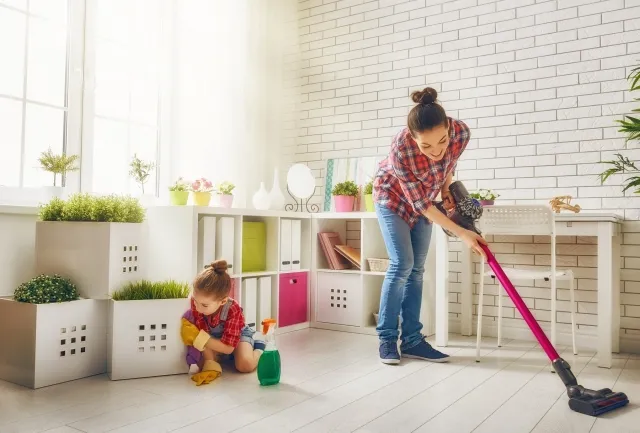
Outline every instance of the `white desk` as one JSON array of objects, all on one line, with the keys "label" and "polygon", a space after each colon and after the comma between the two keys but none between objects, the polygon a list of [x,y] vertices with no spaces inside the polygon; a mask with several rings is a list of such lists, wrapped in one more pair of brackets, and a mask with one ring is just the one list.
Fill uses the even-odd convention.
[{"label": "white desk", "polygon": [[[620,268],[621,218],[614,214],[563,213],[555,215],[557,236],[597,236],[597,255],[598,327],[598,366],[608,368],[612,366],[612,353],[619,352],[620,308]],[[473,335],[472,311],[473,299],[473,263],[470,250],[463,244],[461,278],[462,288],[461,311],[461,335]],[[439,265],[436,280],[436,345],[444,347],[448,345],[448,267]],[[448,239],[441,230],[437,230],[436,246],[438,250],[437,257],[448,261]]]}]

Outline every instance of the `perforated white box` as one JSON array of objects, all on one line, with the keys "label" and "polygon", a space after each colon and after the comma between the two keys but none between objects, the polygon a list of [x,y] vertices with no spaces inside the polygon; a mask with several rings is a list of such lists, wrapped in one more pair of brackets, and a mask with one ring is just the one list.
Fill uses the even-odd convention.
[{"label": "perforated white box", "polygon": [[38,222],[36,226],[36,274],[57,274],[70,278],[77,286],[82,297],[93,299],[108,299],[110,294],[121,287],[124,283],[145,278],[145,248],[143,244],[143,224],[124,223],[62,222]]},{"label": "perforated white box", "polygon": [[187,350],[180,337],[181,318],[190,305],[188,299],[168,299],[166,300],[120,301],[110,301],[109,314],[108,355],[107,370],[111,379],[116,380],[178,374],[188,373],[188,368],[185,358]]},{"label": "perforated white box", "polygon": [[317,321],[336,324],[356,326],[360,326],[362,313],[362,288],[361,275],[330,273],[319,273],[317,280]]},{"label": "perforated white box", "polygon": [[106,369],[107,301],[86,299],[70,302],[40,305],[16,302],[9,298],[0,298],[0,375],[0,379],[35,389],[68,381],[105,373]]}]

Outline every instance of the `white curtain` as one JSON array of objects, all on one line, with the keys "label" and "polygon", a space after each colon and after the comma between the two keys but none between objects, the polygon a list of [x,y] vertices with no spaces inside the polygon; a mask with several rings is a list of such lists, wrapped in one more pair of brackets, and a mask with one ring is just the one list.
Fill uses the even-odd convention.
[{"label": "white curtain", "polygon": [[215,183],[227,180],[237,185],[236,206],[250,206],[250,199],[262,180],[269,188],[281,154],[282,108],[284,104],[283,75],[284,56],[292,46],[297,46],[296,0],[176,0],[176,20],[174,24],[174,64],[173,71],[171,173],[174,179],[180,176],[187,178],[207,177]]}]

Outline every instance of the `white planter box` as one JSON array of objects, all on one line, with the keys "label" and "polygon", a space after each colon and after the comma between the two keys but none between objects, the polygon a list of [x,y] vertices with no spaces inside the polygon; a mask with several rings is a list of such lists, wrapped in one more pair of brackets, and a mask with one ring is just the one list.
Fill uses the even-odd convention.
[{"label": "white planter box", "polygon": [[106,371],[107,301],[86,299],[64,303],[46,304],[32,304],[16,302],[9,298],[0,298],[0,375],[0,379],[31,388],[37,388],[105,373]]},{"label": "white planter box", "polygon": [[180,338],[181,317],[190,307],[189,299],[169,299],[167,300],[120,301],[110,301],[109,316],[108,355],[107,368],[110,379],[115,380],[148,377],[188,373],[188,368],[185,358],[186,354],[186,347]]},{"label": "white planter box", "polygon": [[124,283],[139,280],[145,277],[144,269],[145,249],[143,245],[143,224],[118,223],[66,222],[38,222],[36,226],[36,274],[58,274],[71,279],[77,287],[82,297],[93,299],[108,299],[111,292],[120,288]]}]

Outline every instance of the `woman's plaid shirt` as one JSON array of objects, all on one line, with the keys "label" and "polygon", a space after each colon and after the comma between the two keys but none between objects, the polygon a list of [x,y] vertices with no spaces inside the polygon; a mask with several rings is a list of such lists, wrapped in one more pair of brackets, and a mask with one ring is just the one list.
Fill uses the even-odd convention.
[{"label": "woman's plaid shirt", "polygon": [[418,220],[431,205],[440,192],[448,175],[454,171],[458,160],[470,140],[470,130],[464,122],[449,117],[449,126],[450,142],[443,159],[439,161],[433,161],[421,153],[408,128],[404,128],[394,137],[388,157],[381,161],[374,183],[374,198],[375,202],[388,208],[406,221],[409,226],[413,227]]}]

